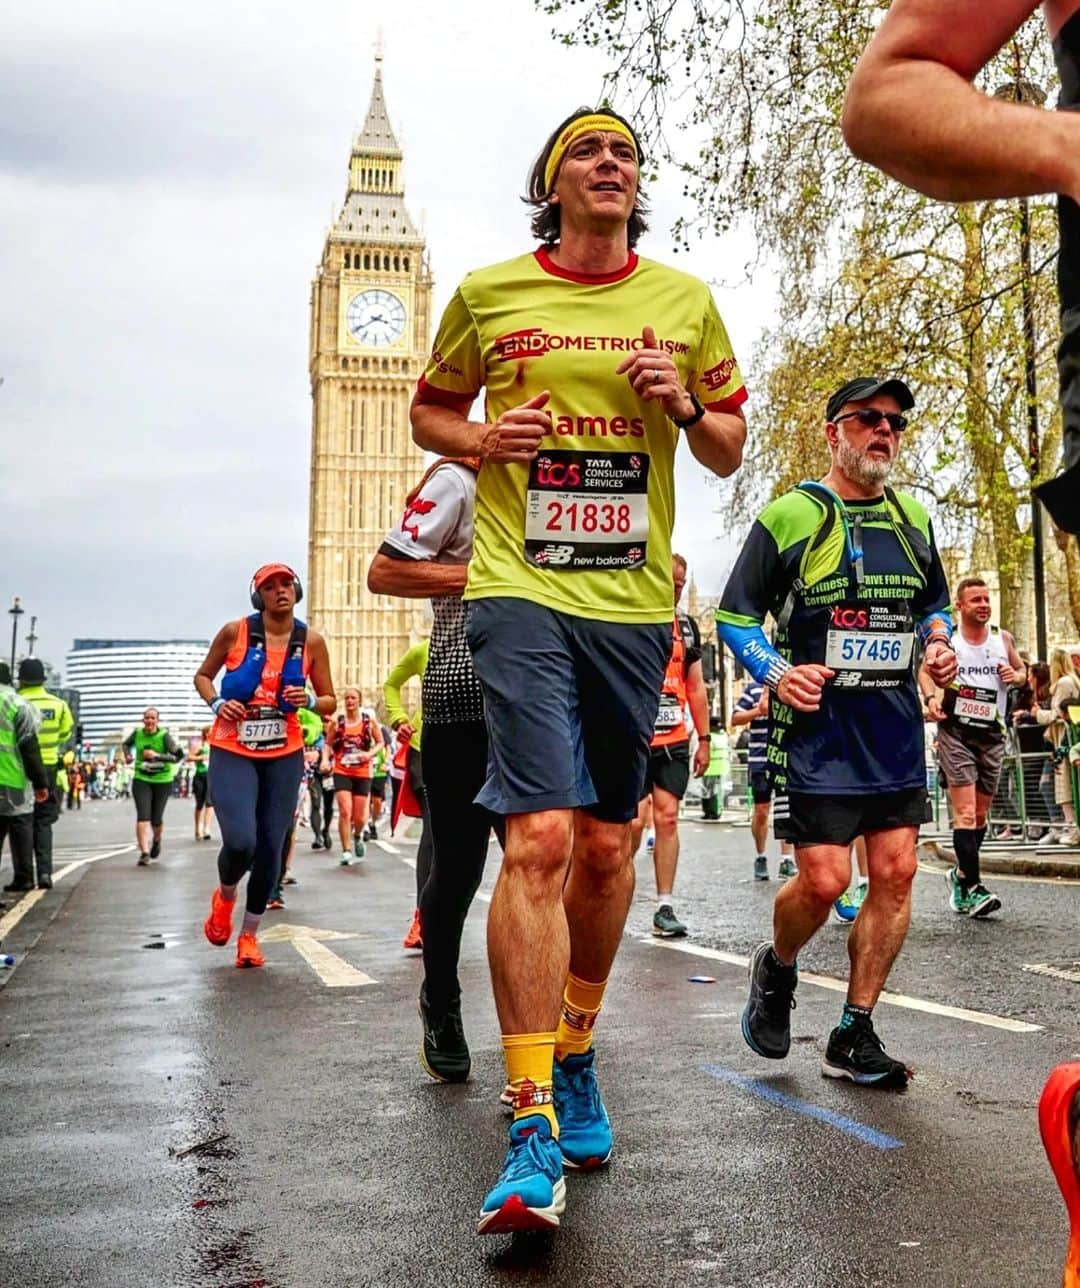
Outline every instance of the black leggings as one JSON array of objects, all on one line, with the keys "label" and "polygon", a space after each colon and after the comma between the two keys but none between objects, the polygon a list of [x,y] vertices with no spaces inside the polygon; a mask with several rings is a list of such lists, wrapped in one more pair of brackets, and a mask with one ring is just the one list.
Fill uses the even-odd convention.
[{"label": "black leggings", "polygon": [[316,838],[321,840],[324,835],[328,836],[333,816],[335,795],[333,788],[327,790],[322,787],[321,777],[312,777],[309,787],[310,813],[311,828]]},{"label": "black leggings", "polygon": [[422,751],[410,746],[407,755],[407,772],[411,789],[422,811],[422,829],[416,857],[416,891],[417,907],[420,905],[422,892],[430,874],[434,850],[423,768]]},{"label": "black leggings", "polygon": [[235,886],[249,870],[246,904],[247,912],[261,916],[281,872],[283,842],[292,824],[303,767],[303,750],[267,759],[240,755],[222,748],[215,748],[209,765],[210,789],[223,842],[218,859],[218,874],[223,885]]},{"label": "black leggings", "polygon": [[172,794],[172,782],[152,782],[135,779],[132,785],[132,790],[136,808],[138,822],[150,822],[155,829],[162,827],[165,808]]},{"label": "black leggings", "polygon": [[493,826],[504,840],[504,821],[473,802],[487,776],[487,731],[483,721],[449,724],[424,724],[422,735],[423,766],[433,850],[430,874],[420,895],[426,998],[433,1012],[441,1013],[461,997],[457,972],[464,921],[483,874],[490,832]]}]

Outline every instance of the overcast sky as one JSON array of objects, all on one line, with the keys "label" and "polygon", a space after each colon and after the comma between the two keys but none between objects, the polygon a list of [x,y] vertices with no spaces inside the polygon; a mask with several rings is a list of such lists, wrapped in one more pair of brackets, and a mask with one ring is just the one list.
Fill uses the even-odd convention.
[{"label": "overcast sky", "polygon": [[[224,0],[98,0],[93,4],[39,0],[9,9],[0,50],[0,429],[0,607],[17,595],[38,620],[38,653],[59,663],[75,636],[205,637],[243,610],[250,571],[270,557],[306,566],[310,396],[306,369],[309,290],[327,230],[343,200],[350,147],[370,98],[376,21],[382,23],[386,101],[405,153],[406,204],[425,228],[436,282],[435,316],[468,268],[516,254],[531,245],[520,195],[531,159],[555,123],[581,103],[596,101],[603,68],[595,56],[557,46],[529,0],[472,0],[468,6],[406,0],[385,6],[314,0],[303,6]],[[716,516],[717,494],[682,447],[676,539],[704,590],[717,590],[734,551]],[[664,176],[653,192],[654,226],[640,249],[714,281],[733,278],[746,247],[718,241],[673,258],[667,230],[680,210],[678,176]],[[768,282],[715,292],[753,396],[751,350],[773,300]],[[10,617],[0,619],[0,657],[10,650]]]}]

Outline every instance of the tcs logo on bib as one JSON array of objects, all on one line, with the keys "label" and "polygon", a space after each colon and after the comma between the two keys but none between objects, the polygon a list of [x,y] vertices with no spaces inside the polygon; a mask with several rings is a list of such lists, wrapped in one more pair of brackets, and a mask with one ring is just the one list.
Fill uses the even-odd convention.
[{"label": "tcs logo on bib", "polygon": [[578,486],[581,481],[580,466],[576,463],[551,462],[548,458],[541,458],[536,464],[536,475],[537,483],[541,486]]},{"label": "tcs logo on bib", "polygon": [[851,629],[865,628],[868,624],[868,614],[866,610],[837,605],[833,609],[831,619],[832,625],[840,628]]}]

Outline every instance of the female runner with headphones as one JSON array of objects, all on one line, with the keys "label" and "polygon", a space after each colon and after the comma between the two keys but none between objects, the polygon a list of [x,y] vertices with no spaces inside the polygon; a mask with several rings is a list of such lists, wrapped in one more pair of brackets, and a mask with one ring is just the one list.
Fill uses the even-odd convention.
[{"label": "female runner with headphones", "polygon": [[[256,940],[257,928],[279,874],[283,841],[292,819],[303,769],[303,737],[296,710],[303,705],[326,716],[332,714],[336,706],[325,639],[293,615],[303,593],[299,578],[287,564],[270,563],[255,571],[249,591],[254,614],[226,624],[218,633],[195,677],[195,687],[216,715],[211,732],[210,789],[223,842],[218,859],[219,884],[203,929],[209,942],[222,947],[230,940],[238,883],[250,871],[243,924],[237,945],[237,967],[259,967],[265,962]],[[225,672],[218,692],[214,681],[224,665]],[[306,690],[309,677],[315,694]]]}]

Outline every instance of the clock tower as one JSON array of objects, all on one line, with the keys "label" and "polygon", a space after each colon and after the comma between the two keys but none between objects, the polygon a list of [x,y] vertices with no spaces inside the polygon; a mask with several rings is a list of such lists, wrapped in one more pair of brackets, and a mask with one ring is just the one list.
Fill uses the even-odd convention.
[{"label": "clock tower", "polygon": [[346,195],[340,214],[328,235],[312,288],[309,366],[313,402],[308,587],[310,622],[327,637],[335,683],[340,693],[348,684],[361,688],[366,703],[375,704],[388,669],[427,628],[427,602],[371,595],[366,588],[366,571],[388,528],[401,517],[406,495],[424,471],[424,454],[412,443],[408,415],[410,399],[428,356],[432,281],[423,240],[405,208],[401,150],[389,122],[381,78],[381,55],[377,55],[371,100],[365,123],[353,142]]}]

